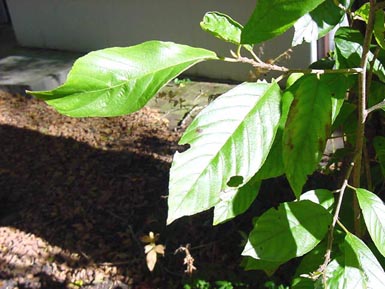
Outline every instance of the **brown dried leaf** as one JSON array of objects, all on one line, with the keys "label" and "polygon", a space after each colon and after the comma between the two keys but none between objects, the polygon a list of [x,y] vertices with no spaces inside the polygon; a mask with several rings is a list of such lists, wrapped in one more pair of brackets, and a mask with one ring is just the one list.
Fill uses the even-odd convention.
[{"label": "brown dried leaf", "polygon": [[152,250],[148,252],[146,256],[146,263],[149,270],[150,271],[152,272],[155,266],[157,259],[157,254],[155,250]]}]

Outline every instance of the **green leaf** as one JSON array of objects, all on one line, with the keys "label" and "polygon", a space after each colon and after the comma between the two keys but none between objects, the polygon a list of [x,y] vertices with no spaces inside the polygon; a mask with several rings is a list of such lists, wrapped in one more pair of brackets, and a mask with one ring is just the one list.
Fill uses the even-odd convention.
[{"label": "green leaf", "polygon": [[244,184],[248,182],[262,166],[270,150],[277,130],[280,117],[280,108],[281,94],[279,86],[275,83],[258,82],[241,84],[218,98],[202,111],[198,115],[187,129],[181,139],[179,144],[190,144],[190,148],[184,152],[175,154],[170,173],[168,205],[169,205],[168,224],[181,216],[191,215],[206,210],[218,204],[221,200],[221,195],[230,188],[227,184],[232,177],[241,177]]},{"label": "green leaf", "polygon": [[375,14],[374,31],[374,35],[377,42],[382,49],[385,49],[385,41],[384,36],[385,30],[384,19],[385,19],[383,10],[377,10]]},{"label": "green leaf", "polygon": [[290,107],[293,100],[293,94],[285,92],[282,96],[281,117],[275,138],[273,144],[267,157],[265,162],[258,172],[256,176],[259,180],[262,180],[277,177],[282,175],[285,173],[283,161],[282,148],[283,147],[282,142],[283,132],[287,118]]},{"label": "green leaf", "polygon": [[375,149],[376,153],[376,157],[380,165],[381,171],[384,177],[385,175],[385,137],[381,136],[376,136],[373,140],[373,145]]},{"label": "green leaf", "polygon": [[[370,92],[368,98],[368,108],[369,108],[385,100],[385,84],[381,82],[373,80],[372,81],[370,87]],[[385,104],[382,108],[382,110],[385,110]]]},{"label": "green leaf", "polygon": [[[229,16],[225,14],[218,12],[207,12],[204,16],[200,24],[201,28],[205,31],[224,41],[232,43],[240,46],[241,39],[241,35],[243,27],[241,24],[234,20]],[[248,45],[245,47],[250,50],[253,47]]]},{"label": "green leaf", "polygon": [[249,19],[242,32],[241,39],[241,43],[246,44],[256,44],[270,39],[283,33],[291,27],[292,27],[297,19],[316,8],[319,5],[326,0],[304,0],[300,1],[292,0],[258,0],[256,6],[250,19]]},{"label": "green leaf", "polygon": [[242,261],[241,266],[244,270],[248,271],[249,270],[263,270],[268,276],[272,276],[282,263],[280,262],[272,262],[260,260],[255,259],[251,257],[244,257]]},{"label": "green leaf", "polygon": [[293,202],[283,203],[276,209],[270,209],[257,219],[253,229],[250,234],[248,242],[245,247],[242,255],[251,257],[265,261],[276,262],[284,262],[293,258],[301,256],[313,249],[324,237],[331,222],[332,217],[323,207],[308,200]]},{"label": "green leaf", "polygon": [[250,206],[257,196],[259,191],[260,186],[260,182],[257,178],[253,177],[246,184],[239,188],[230,188],[221,193],[220,197],[221,201],[215,206],[214,211],[213,225],[217,225],[235,217],[245,212]]},{"label": "green leaf", "polygon": [[[336,54],[337,56],[336,60],[336,65],[338,69],[343,68],[349,68],[360,67],[361,56],[363,49],[362,45],[363,41],[363,37],[361,33],[357,30],[347,27],[342,27],[338,29],[335,35]],[[373,73],[378,76],[381,81],[385,83],[385,69],[381,62],[377,59],[374,59],[374,54],[369,51],[368,56],[368,62],[367,69],[370,70],[372,65],[371,64],[373,61]]]},{"label": "green leaf", "polygon": [[[343,20],[343,16],[345,15],[344,11],[336,5],[333,0],[326,0],[315,9],[309,13],[306,14],[297,20],[297,21],[294,25],[295,29],[295,33],[293,38],[292,47],[303,43],[303,41],[307,42],[311,42],[320,38],[324,36]],[[349,1],[339,1],[341,5],[351,4],[349,3],[341,3],[344,2],[351,2]]]},{"label": "green leaf", "polygon": [[40,91],[28,92],[39,98],[43,99],[49,104],[55,107],[60,113],[70,116],[78,117],[95,116],[117,116],[131,113],[142,108],[157,91],[168,82],[182,72],[198,62],[211,59],[218,59],[214,52],[207,50],[168,42],[150,41],[135,46],[124,48],[109,48],[89,53],[85,56],[78,59],[69,74],[66,83],[52,91]]},{"label": "green leaf", "polygon": [[324,189],[318,189],[314,190],[308,191],[300,196],[300,200],[308,200],[318,204],[325,208],[328,211],[332,209],[334,204],[334,197],[332,192],[328,190]]},{"label": "green leaf", "polygon": [[385,273],[381,266],[373,254],[363,241],[352,234],[348,233],[345,238],[345,257],[344,280],[347,284],[346,288],[384,288]]},{"label": "green leaf", "polygon": [[385,257],[385,206],[381,199],[376,195],[364,189],[356,189],[356,192],[360,208],[361,208],[367,229],[374,243],[381,254]]},{"label": "green leaf", "polygon": [[301,289],[314,288],[314,282],[311,278],[316,276],[321,273],[317,271],[322,263],[324,262],[324,257],[326,250],[326,242],[324,241],[318,245],[312,250],[303,257],[300,263],[297,268],[293,279],[291,289]]},{"label": "green leaf", "polygon": [[358,15],[365,23],[368,23],[370,8],[370,2],[363,4],[360,8],[355,11],[354,13],[356,17],[355,17],[356,19]]},{"label": "green leaf", "polygon": [[[373,288],[384,288],[383,281],[385,277],[384,271],[371,251],[361,240],[349,232],[346,236],[342,247],[344,252],[343,256],[339,256],[328,264],[326,272],[327,280],[327,288],[352,289]],[[318,279],[317,283],[321,283],[322,280]]]},{"label": "green leaf", "polygon": [[331,124],[332,104],[331,99],[332,93],[321,76],[320,80],[316,75],[310,75],[302,78],[296,82],[296,87],[293,86],[288,89],[293,92],[294,98],[286,124],[283,137],[283,160],[285,167],[286,176],[297,198],[298,198],[307,179],[307,176],[315,170],[322,156],[329,133]]}]

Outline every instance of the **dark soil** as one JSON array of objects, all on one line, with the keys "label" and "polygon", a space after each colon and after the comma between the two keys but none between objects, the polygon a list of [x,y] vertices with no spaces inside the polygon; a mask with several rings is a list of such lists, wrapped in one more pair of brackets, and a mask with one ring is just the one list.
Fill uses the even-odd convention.
[{"label": "dark soil", "polygon": [[[0,92],[0,288],[101,288],[105,289],[120,288],[148,289],[159,288],[183,288],[183,284],[199,279],[210,281],[227,280],[236,288],[262,288],[267,278],[263,272],[245,272],[239,267],[243,243],[242,234],[250,230],[251,214],[212,228],[212,212],[206,212],[193,217],[183,218],[166,227],[168,174],[173,154],[178,148],[177,142],[181,133],[169,129],[168,121],[154,109],[146,108],[129,116],[113,118],[71,118],[60,115],[42,102],[35,99]],[[153,273],[147,269],[144,248],[141,238],[152,231],[159,234],[158,243],[166,246],[165,257],[159,257]],[[175,253],[178,247],[189,245],[196,269],[191,277],[185,273],[184,253]],[[276,273],[278,285],[292,270],[289,266]],[[278,203],[274,196],[265,205],[265,209]]]}]

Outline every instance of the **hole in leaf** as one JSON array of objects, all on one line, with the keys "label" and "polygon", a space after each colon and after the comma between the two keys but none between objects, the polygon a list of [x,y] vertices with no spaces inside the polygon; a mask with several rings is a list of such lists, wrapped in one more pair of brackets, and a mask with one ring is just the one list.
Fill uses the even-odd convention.
[{"label": "hole in leaf", "polygon": [[227,181],[227,186],[232,187],[237,187],[241,185],[242,183],[243,185],[243,177],[241,176],[232,176],[228,182]]}]

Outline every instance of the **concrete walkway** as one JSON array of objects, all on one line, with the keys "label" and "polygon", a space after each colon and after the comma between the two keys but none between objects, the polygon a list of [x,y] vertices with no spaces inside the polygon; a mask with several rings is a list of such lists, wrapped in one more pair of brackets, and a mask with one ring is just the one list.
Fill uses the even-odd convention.
[{"label": "concrete walkway", "polygon": [[81,54],[77,53],[65,52],[52,50],[42,49],[23,48],[18,45],[10,25],[0,25],[0,90],[4,90],[10,92],[24,94],[26,89],[33,90],[48,90],[58,86],[64,82],[69,71],[73,63]]},{"label": "concrete walkway", "polygon": [[[0,25],[0,90],[25,95],[25,90],[50,90],[64,83],[66,77],[74,61],[82,54],[54,50],[25,48],[19,46],[10,25]],[[231,89],[235,85],[214,82],[188,81],[185,82],[171,82],[164,87],[157,96],[150,101],[148,106],[159,110],[170,122],[170,128],[175,128],[179,126],[186,126],[196,114],[212,100],[217,96]]]}]

